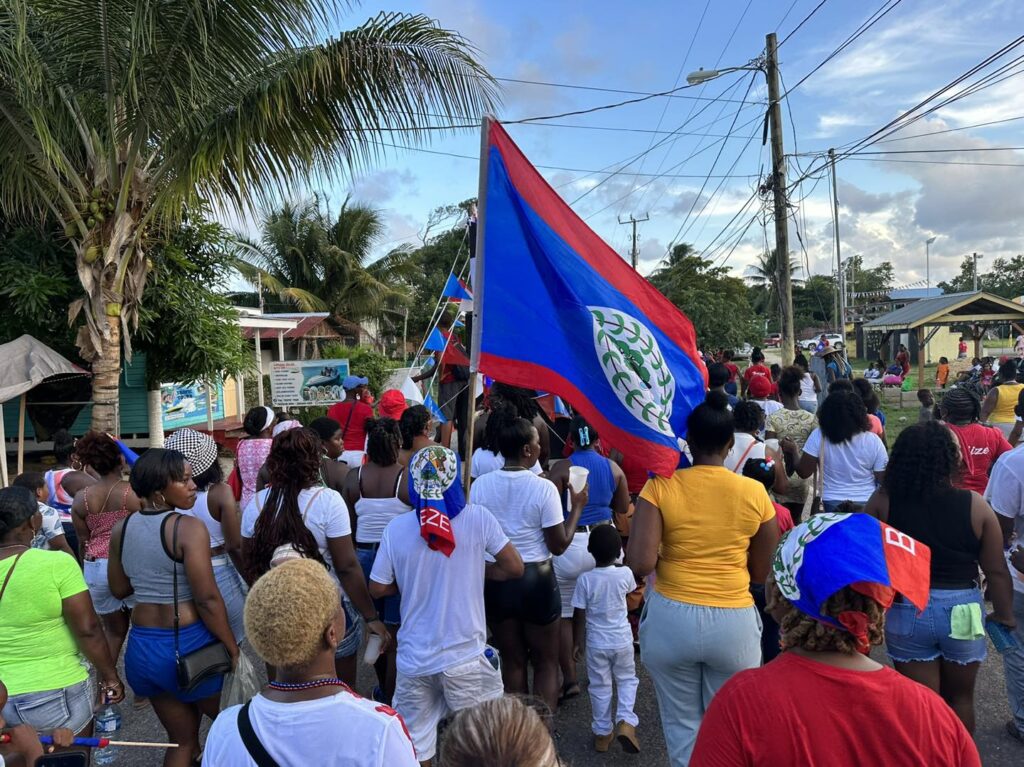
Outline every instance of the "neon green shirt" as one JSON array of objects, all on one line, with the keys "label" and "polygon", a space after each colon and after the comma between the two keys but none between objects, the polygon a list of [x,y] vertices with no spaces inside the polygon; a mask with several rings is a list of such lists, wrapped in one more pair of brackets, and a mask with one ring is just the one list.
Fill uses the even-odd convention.
[{"label": "neon green shirt", "polygon": [[[37,549],[30,549],[21,556],[0,601],[0,676],[11,695],[65,688],[87,679],[88,671],[80,655],[77,644],[63,617],[62,600],[88,590],[82,572],[74,558],[63,552]],[[0,584],[15,562],[16,556],[10,556],[0,561]]]}]

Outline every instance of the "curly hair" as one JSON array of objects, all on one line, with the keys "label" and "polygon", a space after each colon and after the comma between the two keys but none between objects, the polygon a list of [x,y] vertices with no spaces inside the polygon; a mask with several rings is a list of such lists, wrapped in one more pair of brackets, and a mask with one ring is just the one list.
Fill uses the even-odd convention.
[{"label": "curly hair", "polygon": [[849,440],[858,433],[868,431],[870,427],[867,417],[867,410],[861,397],[853,391],[838,390],[830,392],[819,408],[817,414],[821,431],[827,440],[833,444],[840,444]]},{"label": "curly hair", "polygon": [[558,767],[559,761],[551,735],[537,711],[515,696],[503,696],[458,712],[446,732],[441,767],[474,767],[485,763],[494,767],[513,767],[517,765],[529,765],[533,767]]},{"label": "curly hair", "polygon": [[244,620],[246,635],[258,655],[272,666],[282,668],[301,668],[313,661],[321,647],[323,634],[340,610],[339,587],[324,568],[307,559],[292,559],[261,576],[253,585],[245,601]]},{"label": "curly hair", "polygon": [[778,383],[778,388],[780,395],[791,397],[799,397],[803,378],[805,371],[795,364],[782,369]]},{"label": "curly hair", "polygon": [[946,426],[933,421],[911,425],[901,433],[893,446],[883,481],[883,487],[891,500],[915,503],[951,488],[954,479],[960,471],[961,459],[955,437]]},{"label": "curly hair", "polygon": [[121,469],[122,465],[122,454],[119,447],[112,437],[104,433],[90,430],[75,443],[75,452],[84,466],[89,466],[101,475],[105,476]]},{"label": "curly hair", "polygon": [[499,382],[495,382],[491,387],[489,397],[492,403],[499,400],[509,404],[514,408],[520,417],[531,420],[541,412],[535,398],[534,391]]},{"label": "curly hair", "polygon": [[274,551],[280,545],[291,543],[305,557],[327,565],[312,534],[304,523],[299,503],[299,493],[319,483],[322,451],[320,439],[311,429],[299,428],[286,431],[275,437],[266,464],[269,475],[269,489],[256,522],[245,560],[245,575],[251,583],[269,570]]},{"label": "curly hair", "polygon": [[402,437],[398,422],[390,418],[381,418],[367,422],[367,429],[368,434],[367,449],[368,459],[378,466],[385,467],[391,466],[397,463],[402,442]]},{"label": "curly hair", "polygon": [[955,425],[964,425],[976,422],[980,419],[981,403],[977,396],[966,388],[956,387],[947,391],[943,396],[940,403],[940,410],[943,415],[944,420]]},{"label": "curly hair", "polygon": [[399,420],[399,424],[402,440],[402,450],[411,450],[415,438],[425,430],[431,420],[431,413],[424,405],[414,405],[405,410]]},{"label": "curly hair", "polygon": [[[858,653],[857,640],[848,632],[814,619],[802,612],[785,599],[773,578],[770,574],[766,582],[766,610],[776,618],[780,627],[780,644],[783,649],[796,648],[817,652],[835,651],[850,655]],[[847,586],[827,599],[821,609],[823,615],[834,618],[847,611],[861,612],[867,616],[868,622],[867,638],[871,646],[879,645],[883,641],[885,612],[879,603]]]},{"label": "curly hair", "polygon": [[755,402],[748,400],[742,400],[734,406],[733,411],[734,428],[736,432],[744,432],[748,433],[760,430],[764,417],[764,412],[761,406]]}]

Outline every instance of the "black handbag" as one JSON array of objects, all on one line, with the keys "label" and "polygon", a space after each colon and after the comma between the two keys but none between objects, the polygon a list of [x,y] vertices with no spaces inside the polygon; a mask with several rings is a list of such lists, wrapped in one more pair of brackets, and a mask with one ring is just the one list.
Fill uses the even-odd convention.
[{"label": "black handbag", "polygon": [[[190,692],[205,681],[213,677],[225,674],[231,671],[231,659],[226,647],[222,642],[218,641],[182,656],[179,651],[179,619],[177,565],[177,561],[172,556],[173,570],[174,627],[174,647],[178,688],[182,691]],[[174,522],[172,533],[172,555],[178,551],[178,529],[182,517],[179,513]]]}]

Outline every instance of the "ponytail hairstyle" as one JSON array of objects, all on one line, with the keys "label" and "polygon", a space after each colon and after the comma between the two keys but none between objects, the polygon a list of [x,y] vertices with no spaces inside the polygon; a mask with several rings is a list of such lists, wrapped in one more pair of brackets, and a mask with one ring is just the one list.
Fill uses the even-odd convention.
[{"label": "ponytail hairstyle", "polygon": [[745,463],[742,470],[742,475],[757,481],[766,487],[770,491],[774,485],[775,479],[775,464],[773,459],[769,458],[749,458]]},{"label": "ponytail hairstyle", "polygon": [[283,432],[274,438],[266,463],[269,474],[269,489],[256,522],[245,563],[246,577],[252,583],[270,569],[270,563],[276,547],[291,543],[303,557],[315,560],[328,567],[311,532],[304,524],[299,501],[299,492],[319,484],[322,451],[321,442],[317,434],[308,428],[298,428]]},{"label": "ponytail hairstyle", "polygon": [[531,421],[519,416],[513,407],[501,407],[492,411],[488,417],[487,427],[492,429],[492,436],[496,435],[497,452],[507,460],[518,461],[522,456],[523,448],[530,443],[533,437],[534,429]]},{"label": "ponytail hairstyle", "polygon": [[431,413],[424,405],[414,405],[405,410],[399,420],[399,424],[402,441],[402,449],[411,450],[415,437],[422,434],[431,420]]},{"label": "ponytail hairstyle", "polygon": [[694,408],[687,419],[687,441],[692,451],[706,454],[724,451],[733,439],[734,429],[733,414],[729,407],[728,397],[721,391],[710,391],[706,396],[705,401]]},{"label": "ponytail hairstyle", "polygon": [[368,440],[367,445],[367,453],[370,461],[381,467],[388,467],[397,464],[402,443],[402,438],[398,422],[390,418],[380,418],[367,423]]},{"label": "ponytail hairstyle", "polygon": [[575,450],[583,451],[592,449],[599,437],[597,430],[586,421],[581,415],[577,414],[571,421],[570,430],[570,434]]}]

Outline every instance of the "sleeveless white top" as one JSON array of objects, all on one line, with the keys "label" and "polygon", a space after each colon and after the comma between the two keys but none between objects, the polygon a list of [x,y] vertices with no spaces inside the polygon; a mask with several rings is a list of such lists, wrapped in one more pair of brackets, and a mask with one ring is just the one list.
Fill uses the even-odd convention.
[{"label": "sleeveless white top", "polygon": [[197,491],[196,500],[194,505],[191,510],[179,510],[181,513],[190,515],[202,521],[209,531],[210,539],[210,548],[215,548],[223,545],[225,541],[221,523],[212,517],[209,511],[208,504],[208,491]]},{"label": "sleeveless white top", "polygon": [[799,398],[801,400],[817,402],[817,395],[814,389],[814,384],[813,379],[810,373],[805,373],[801,381],[801,390]]},{"label": "sleeveless white top", "polygon": [[406,476],[405,470],[401,471],[397,477],[393,496],[384,498],[367,498],[362,495],[361,475],[362,467],[359,467],[359,486],[360,496],[355,505],[357,521],[355,539],[359,543],[380,543],[385,527],[395,517],[401,514],[412,510],[412,507],[403,502],[398,496],[400,484]]}]

